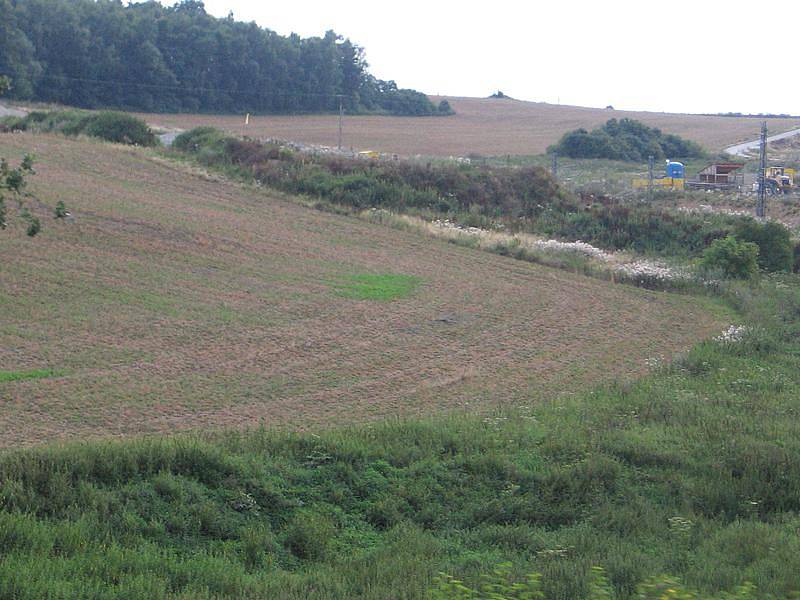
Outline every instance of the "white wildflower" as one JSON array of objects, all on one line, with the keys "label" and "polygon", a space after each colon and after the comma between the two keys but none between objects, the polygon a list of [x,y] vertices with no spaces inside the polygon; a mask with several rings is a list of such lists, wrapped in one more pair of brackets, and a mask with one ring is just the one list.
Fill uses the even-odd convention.
[{"label": "white wildflower", "polygon": [[731,325],[719,335],[714,338],[714,341],[725,344],[736,343],[741,342],[745,335],[749,331],[748,327],[741,325]]}]

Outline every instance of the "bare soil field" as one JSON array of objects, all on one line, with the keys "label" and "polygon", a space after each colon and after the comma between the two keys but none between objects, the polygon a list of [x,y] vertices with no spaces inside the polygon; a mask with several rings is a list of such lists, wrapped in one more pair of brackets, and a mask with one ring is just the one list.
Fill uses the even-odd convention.
[{"label": "bare soil field", "polygon": [[[457,114],[449,117],[416,118],[412,117],[345,116],[344,146],[358,150],[375,150],[403,155],[462,156],[477,154],[488,156],[513,155],[532,155],[542,153],[566,132],[580,127],[591,129],[610,119],[628,117],[696,141],[712,152],[717,152],[734,143],[756,139],[760,132],[761,119],[644,112],[620,111],[519,101],[508,99],[447,98]],[[164,115],[146,114],[141,116],[154,125],[169,128],[187,129],[202,125],[212,125],[238,135],[244,133],[255,138],[273,137],[311,144],[336,146],[338,133],[338,117],[333,115],[287,116],[253,116],[245,128],[243,115]],[[800,119],[768,119],[770,132],[776,133],[800,127]],[[437,102],[443,98],[433,97]]]},{"label": "bare soil field", "polygon": [[[448,410],[480,411],[502,403],[529,403],[574,392],[589,385],[632,377],[648,369],[646,359],[669,356],[721,330],[726,320],[716,308],[696,299],[606,283],[310,209],[262,190],[214,180],[151,152],[95,142],[40,135],[0,135],[0,155],[16,160],[29,150],[38,156],[30,191],[50,206],[63,199],[74,216],[74,222],[56,222],[40,209],[45,229],[34,240],[26,237],[19,221],[0,236],[0,373],[0,446],[28,445],[54,439],[165,432],[196,427],[275,425],[302,428]],[[359,299],[341,287],[365,274],[392,274],[416,277],[420,284],[407,296],[388,301]],[[54,372],[26,380],[7,375],[46,369]]]}]

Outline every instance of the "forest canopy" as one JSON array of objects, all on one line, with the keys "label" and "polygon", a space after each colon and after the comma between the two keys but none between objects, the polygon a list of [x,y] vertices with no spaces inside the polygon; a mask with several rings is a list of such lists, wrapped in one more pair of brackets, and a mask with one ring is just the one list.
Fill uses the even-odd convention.
[{"label": "forest canopy", "polygon": [[236,21],[232,14],[222,19],[209,15],[201,1],[185,0],[169,7],[154,1],[123,5],[120,0],[0,0],[0,75],[12,78],[11,98],[61,103],[86,108],[115,108],[149,111],[296,113],[338,111],[340,99],[348,113],[370,112],[420,116],[450,113],[447,107],[437,107],[421,92],[399,88],[394,81],[382,81],[369,73],[363,48],[329,30],[323,37],[283,36],[255,24]]}]

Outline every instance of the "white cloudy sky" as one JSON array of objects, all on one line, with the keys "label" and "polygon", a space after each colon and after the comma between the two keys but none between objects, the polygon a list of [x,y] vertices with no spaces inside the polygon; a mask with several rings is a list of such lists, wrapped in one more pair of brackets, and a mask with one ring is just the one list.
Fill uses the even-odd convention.
[{"label": "white cloudy sky", "polygon": [[[374,75],[432,94],[485,96],[497,89],[519,99],[580,105],[676,112],[751,112],[800,113],[800,47],[796,33],[800,20],[800,1],[781,0],[763,3],[711,0],[656,2],[648,0],[562,0],[514,2],[506,0],[475,2],[436,0],[411,0],[388,2],[356,0],[265,1],[261,0],[205,0],[208,12],[221,17],[232,11],[238,20],[254,21],[281,34],[320,35],[330,28],[364,47]],[[786,31],[760,43],[758,37],[760,16],[767,20],[766,31]],[[758,89],[759,75],[769,71],[766,89]]]}]

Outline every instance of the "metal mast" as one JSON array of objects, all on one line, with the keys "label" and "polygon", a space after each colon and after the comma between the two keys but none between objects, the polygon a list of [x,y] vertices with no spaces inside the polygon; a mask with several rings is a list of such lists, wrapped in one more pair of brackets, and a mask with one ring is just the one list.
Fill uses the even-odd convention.
[{"label": "metal mast", "polygon": [[760,145],[760,156],[758,176],[758,196],[756,208],[756,216],[763,219],[766,215],[766,195],[767,191],[766,180],[766,167],[767,145],[767,124],[765,120],[762,123]]}]

